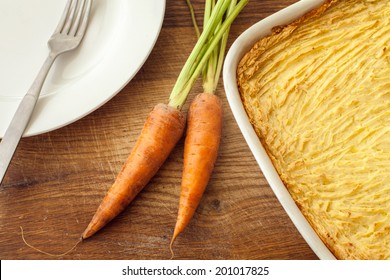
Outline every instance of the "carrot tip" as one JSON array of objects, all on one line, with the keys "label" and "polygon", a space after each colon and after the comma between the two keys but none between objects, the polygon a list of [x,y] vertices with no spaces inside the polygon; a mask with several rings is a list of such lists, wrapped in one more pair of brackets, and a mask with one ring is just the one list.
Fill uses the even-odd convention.
[{"label": "carrot tip", "polygon": [[82,240],[84,240],[88,238],[92,235],[90,232],[91,231],[87,231],[87,230],[83,232],[82,237],[81,235]]}]

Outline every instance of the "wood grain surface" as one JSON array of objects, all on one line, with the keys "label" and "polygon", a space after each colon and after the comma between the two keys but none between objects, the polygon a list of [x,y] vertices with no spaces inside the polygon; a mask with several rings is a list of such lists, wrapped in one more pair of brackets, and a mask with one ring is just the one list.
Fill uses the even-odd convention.
[{"label": "wood grain surface", "polygon": [[[167,0],[166,13],[160,36],[149,58],[135,77],[124,89],[105,105],[79,121],[52,132],[28,138],[23,138],[0,190],[0,259],[170,259],[169,244],[175,222],[179,196],[183,149],[183,139],[179,143],[171,155],[157,174],[131,205],[105,228],[93,237],[81,243],[70,253],[61,257],[48,256],[30,248],[23,242],[20,227],[24,230],[26,241],[40,249],[55,254],[65,252],[77,242],[133,146],[149,111],[157,103],[166,102],[176,78],[196,40],[189,12],[184,0]],[[175,259],[318,259],[301,236],[281,206],[264,178],[235,121],[228,105],[221,81],[217,94],[222,97],[224,108],[223,138],[217,163],[209,185],[190,225],[177,240],[174,247]],[[295,0],[251,0],[232,26],[229,45],[246,29],[258,21],[295,2]],[[202,21],[203,1],[193,0],[198,21]],[[189,99],[202,90],[199,83],[197,83]]]}]

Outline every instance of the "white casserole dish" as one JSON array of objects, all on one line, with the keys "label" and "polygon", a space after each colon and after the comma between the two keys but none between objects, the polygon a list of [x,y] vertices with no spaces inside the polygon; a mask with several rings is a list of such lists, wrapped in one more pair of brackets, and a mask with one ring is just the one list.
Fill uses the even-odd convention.
[{"label": "white casserole dish", "polygon": [[234,116],[243,135],[248,145],[261,169],[271,188],[292,221],[300,233],[315,253],[321,259],[331,260],[335,258],[319,237],[300,211],[281,180],[252,126],[250,123],[243,105],[240,96],[237,86],[236,75],[237,67],[239,62],[245,53],[261,38],[271,33],[271,29],[276,26],[288,24],[324,2],[324,0],[302,0],[260,21],[252,26],[244,32],[235,40],[228,53],[225,60],[223,72],[224,85],[228,101]]}]

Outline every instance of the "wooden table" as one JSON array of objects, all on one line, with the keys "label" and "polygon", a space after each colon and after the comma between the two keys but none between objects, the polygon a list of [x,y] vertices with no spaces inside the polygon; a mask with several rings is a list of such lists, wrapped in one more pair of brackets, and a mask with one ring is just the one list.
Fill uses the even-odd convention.
[{"label": "wooden table", "polygon": [[[62,257],[48,256],[30,248],[23,242],[20,227],[24,230],[26,241],[40,249],[52,253],[63,253],[76,243],[133,146],[148,113],[155,104],[166,101],[177,76],[196,40],[189,12],[184,0],[168,0],[164,22],[159,38],[149,58],[133,80],[117,95],[102,107],[79,121],[58,130],[37,136],[22,139],[8,173],[0,189],[0,259],[170,259],[169,244],[176,218],[182,168],[183,140],[179,143],[158,173],[130,206],[104,229],[93,237],[81,243],[70,253]],[[217,94],[222,97],[224,108],[224,125],[219,157],[210,183],[190,225],[177,240],[174,247],[176,259],[318,259],[298,232],[276,198],[263,176],[242,135],[229,108],[221,82]],[[267,16],[297,1],[295,0],[252,0],[232,25],[229,45],[248,27]],[[202,19],[203,1],[193,0],[198,20]],[[189,99],[202,90],[198,82]]]}]

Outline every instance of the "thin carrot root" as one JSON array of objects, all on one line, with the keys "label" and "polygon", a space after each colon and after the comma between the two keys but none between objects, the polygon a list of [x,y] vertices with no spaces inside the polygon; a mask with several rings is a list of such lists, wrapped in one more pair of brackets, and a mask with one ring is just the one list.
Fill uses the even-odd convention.
[{"label": "thin carrot root", "polygon": [[20,226],[21,234],[22,239],[25,244],[32,249],[46,255],[53,257],[62,257],[70,253],[82,242],[82,238],[80,238],[76,244],[71,248],[65,252],[60,254],[55,254],[44,251],[28,243],[25,238],[24,232],[22,226]]},{"label": "thin carrot root", "polygon": [[127,207],[136,196],[145,186],[156,173],[167,158],[183,134],[185,126],[185,115],[179,110],[168,105],[158,103],[150,113],[146,121],[139,137],[131,153],[119,173],[114,183],[110,188],[82,236],[83,239],[90,237],[103,227]]},{"label": "thin carrot root", "polygon": [[222,130],[222,104],[218,96],[207,93],[203,93],[196,96],[191,104],[188,112],[187,131],[184,150],[184,164],[181,189],[179,208],[176,224],[170,246],[172,253],[172,246],[176,238],[187,226],[194,214],[201,200],[203,194],[211,176],[217,158]]},{"label": "thin carrot root", "polygon": [[171,240],[170,245],[171,259],[170,257],[171,261],[174,257],[173,244],[174,240]]}]

